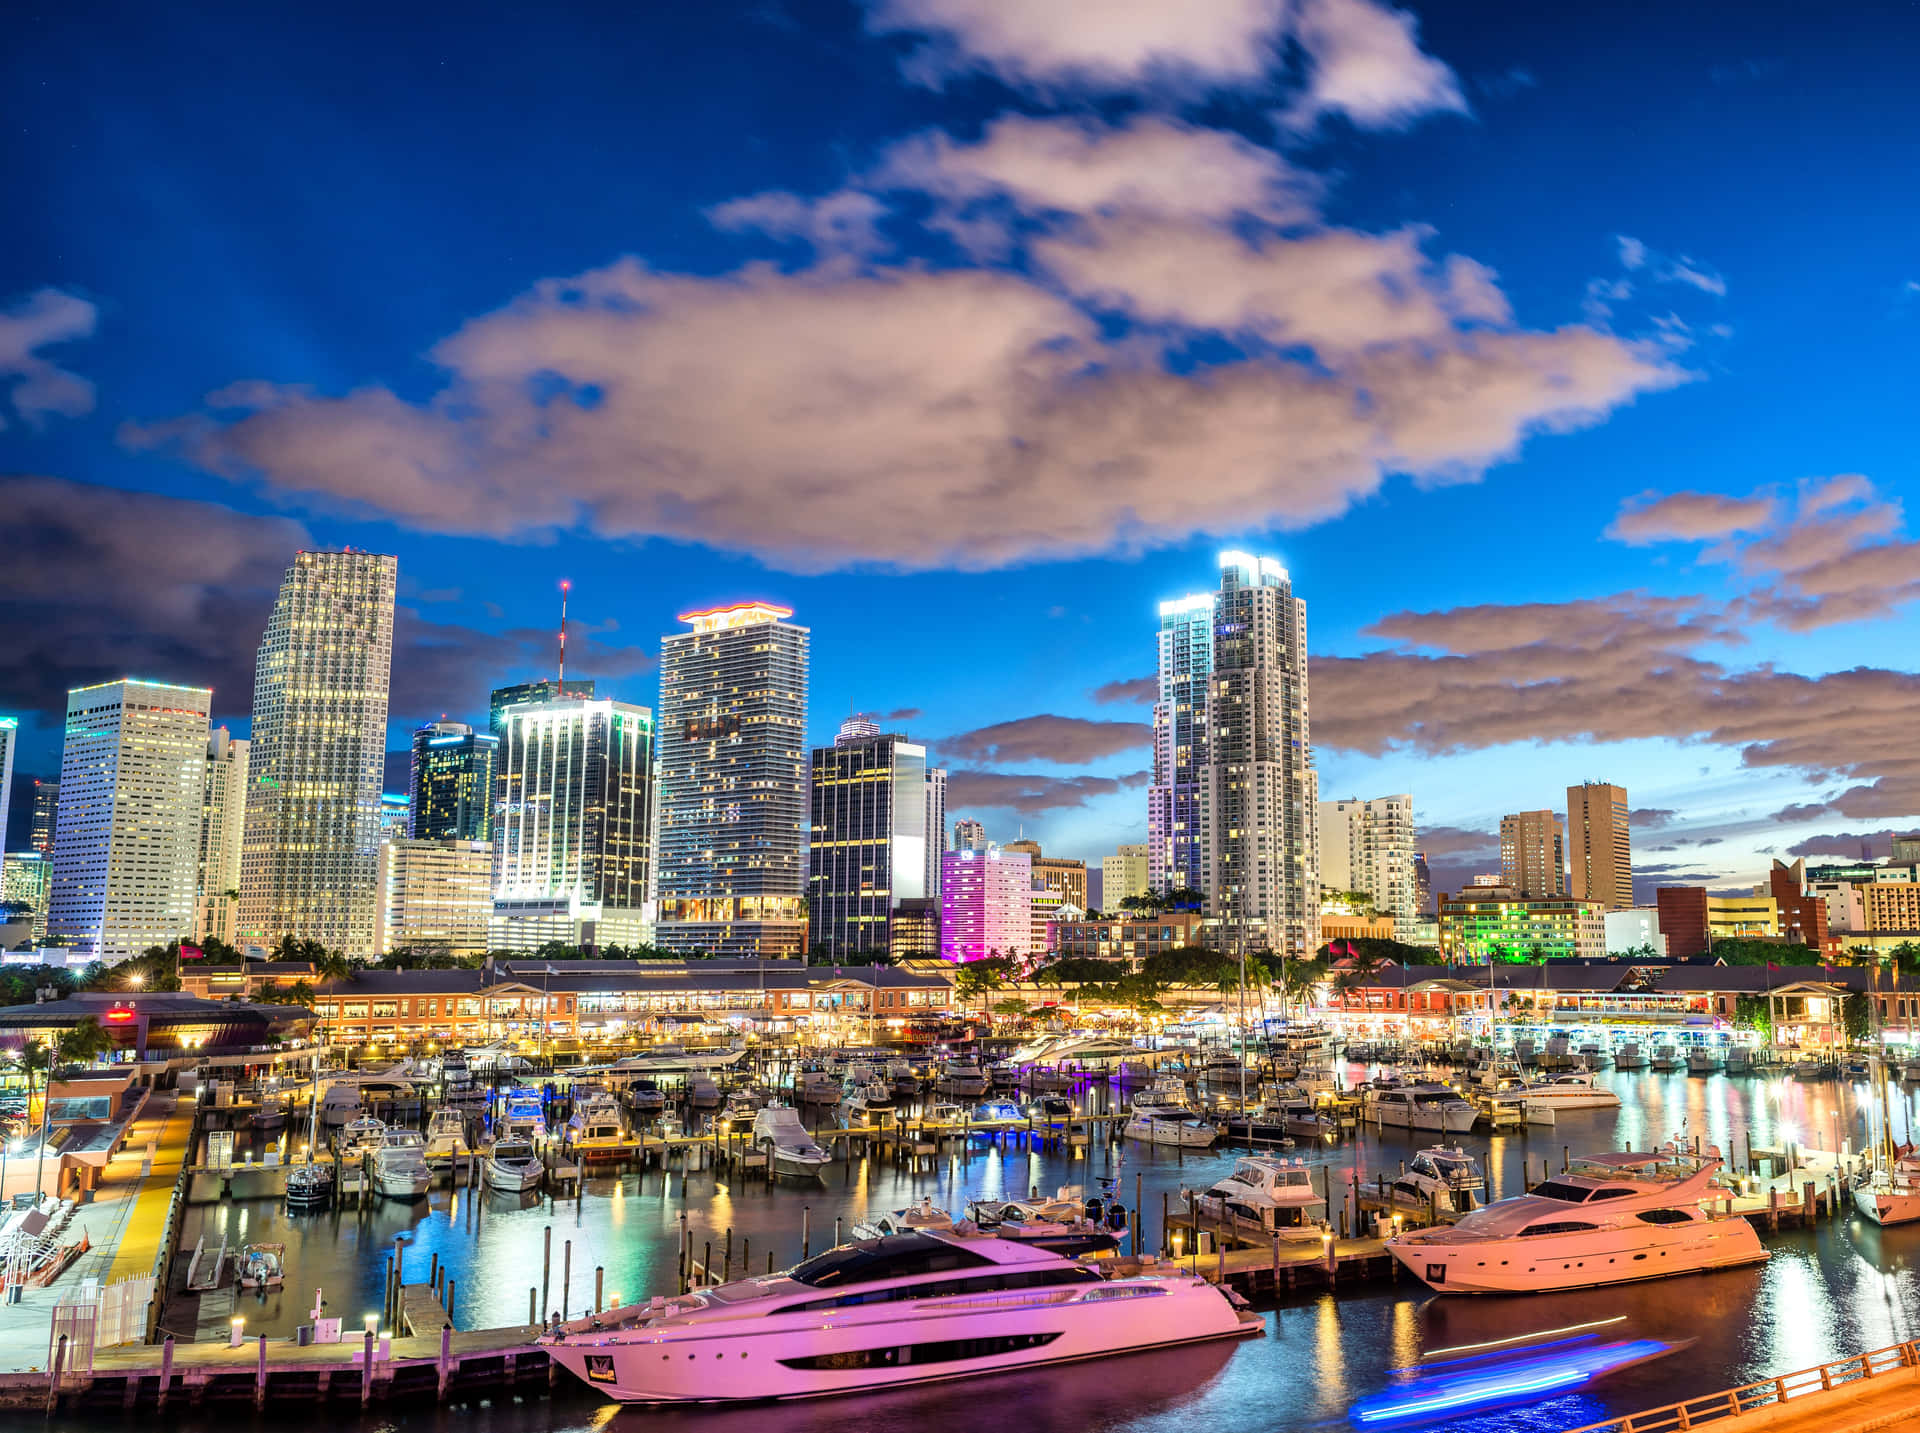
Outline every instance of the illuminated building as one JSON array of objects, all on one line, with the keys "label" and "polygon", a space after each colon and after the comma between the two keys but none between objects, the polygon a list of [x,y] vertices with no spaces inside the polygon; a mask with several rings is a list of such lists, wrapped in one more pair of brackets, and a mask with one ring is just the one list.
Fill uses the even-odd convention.
[{"label": "illuminated building", "polygon": [[412,822],[412,805],[406,793],[382,792],[379,798],[379,840],[383,842],[396,839],[408,839]]},{"label": "illuminated building", "polygon": [[1026,840],[1005,843],[1005,852],[1029,855],[1034,889],[1051,891],[1067,904],[1084,911],[1088,908],[1087,887],[1087,868],[1083,861],[1067,858],[1045,857],[1039,842]]},{"label": "illuminated building", "polygon": [[398,839],[381,843],[378,866],[380,899],[376,912],[376,950],[382,955],[399,949],[459,956],[483,954],[489,949],[489,925],[493,910],[491,845],[480,841]]},{"label": "illuminated building", "polygon": [[1422,909],[1416,891],[1413,811],[1410,793],[1365,800],[1318,801],[1316,818],[1320,883],[1323,888],[1366,895],[1376,913],[1400,922],[1410,920]]},{"label": "illuminated building", "polygon": [[1606,952],[1605,906],[1567,896],[1527,899],[1511,888],[1474,886],[1439,901],[1438,929],[1441,953],[1448,959],[1468,962],[1509,961],[1537,961],[1543,959],[1604,959]]},{"label": "illuminated building", "polygon": [[1101,908],[1118,910],[1123,899],[1146,895],[1151,889],[1149,869],[1148,848],[1146,844],[1120,845],[1115,853],[1101,858],[1102,878]]},{"label": "illuminated building", "polygon": [[807,939],[803,873],[809,818],[806,724],[810,632],[787,622],[790,610],[759,601],[682,614],[689,631],[666,636],[661,647],[657,943],[673,951],[775,956],[800,955]]},{"label": "illuminated building", "polygon": [[1209,680],[1212,668],[1216,598],[1210,594],[1193,594],[1159,604],[1157,696],[1152,715],[1154,753],[1148,804],[1149,882],[1153,890],[1201,889],[1204,850],[1200,805],[1200,771],[1206,759]]},{"label": "illuminated building", "polygon": [[9,808],[11,803],[11,788],[18,735],[17,719],[12,717],[0,717],[0,852],[4,852]]},{"label": "illuminated building", "polygon": [[249,798],[243,838],[240,926],[242,937],[271,946],[287,933],[355,958],[372,955],[397,558],[354,550],[298,552],[284,577],[258,652],[249,753]]},{"label": "illuminated building", "polygon": [[811,814],[807,884],[809,944],[833,955],[891,952],[893,912],[901,900],[925,900],[927,791],[926,748],[856,718],[844,724],[834,744],[811,751]]},{"label": "illuminated building", "polygon": [[37,947],[45,942],[47,932],[48,902],[52,868],[51,861],[38,850],[7,852],[0,861],[0,903],[30,911],[29,924],[33,942]]},{"label": "illuminated building", "polygon": [[1567,789],[1568,855],[1572,874],[1568,888],[1574,897],[1597,901],[1613,909],[1633,906],[1628,799],[1625,788],[1611,784],[1590,782]]},{"label": "illuminated building", "polygon": [[248,797],[249,741],[233,739],[224,725],[210,731],[204,762],[197,862],[194,937],[197,942],[212,937],[233,945],[238,936],[238,894],[241,878],[244,824]]},{"label": "illuminated building", "polygon": [[983,824],[977,820],[969,818],[962,818],[954,823],[952,837],[952,849],[984,851],[988,846],[986,831]]},{"label": "illuminated building", "polygon": [[60,784],[60,801],[47,920],[48,937],[86,956],[112,963],[194,933],[202,791],[208,739],[209,689],[125,679],[69,691]]},{"label": "illuminated building", "polygon": [[655,724],[650,709],[601,697],[525,701],[505,708],[499,758],[503,801],[495,822],[493,933],[489,948],[528,951],[551,939],[562,943],[629,946],[650,940],[649,884],[654,853]]},{"label": "illuminated building", "polygon": [[494,788],[498,738],[478,732],[465,723],[441,721],[423,724],[412,736],[409,781],[409,837],[416,840],[490,842],[495,796]]},{"label": "illuminated building", "polygon": [[937,906],[940,888],[941,859],[946,843],[946,795],[947,773],[946,768],[932,767],[926,773],[924,830],[926,841],[926,861],[924,883],[925,896]]},{"label": "illuminated building", "polygon": [[1500,823],[1501,883],[1529,897],[1548,897],[1568,894],[1565,866],[1565,829],[1557,814],[1547,810],[1521,812],[1503,816]]},{"label": "illuminated building", "polygon": [[991,955],[1024,955],[1032,949],[1032,898],[1030,858],[1024,854],[1010,854],[991,846],[983,850],[968,848],[943,854],[940,936],[942,958],[955,961],[971,961]]},{"label": "illuminated building", "polygon": [[44,856],[51,858],[57,827],[57,815],[59,792],[59,782],[36,779],[31,821],[31,846]]}]

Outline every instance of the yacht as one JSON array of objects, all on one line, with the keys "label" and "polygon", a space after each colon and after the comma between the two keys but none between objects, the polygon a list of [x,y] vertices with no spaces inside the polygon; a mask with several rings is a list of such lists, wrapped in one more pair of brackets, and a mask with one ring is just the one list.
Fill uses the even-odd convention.
[{"label": "yacht", "polygon": [[458,1110],[443,1108],[434,1113],[427,1126],[425,1144],[425,1156],[430,1164],[445,1163],[456,1163],[466,1160],[472,1153],[466,1134],[465,1118]]},{"label": "yacht", "polygon": [[1656,1046],[1650,1063],[1653,1071],[1663,1073],[1674,1072],[1685,1068],[1685,1059],[1672,1043],[1664,1043]]},{"label": "yacht", "polygon": [[718,1109],[722,1102],[722,1092],[719,1084],[711,1074],[695,1073],[690,1075],[687,1082],[688,1102],[693,1109]]},{"label": "yacht", "polygon": [[672,1299],[661,1297],[559,1325],[540,1339],[556,1362],[615,1401],[650,1403],[765,1400],[839,1394],[1088,1359],[1260,1332],[1265,1324],[1200,1278],[1158,1264],[1133,1277],[1108,1280],[1077,1260],[1019,1241],[931,1229],[842,1245],[779,1274],[739,1280]]},{"label": "yacht", "polygon": [[327,1086],[319,1108],[319,1117],[321,1125],[336,1129],[346,1126],[363,1114],[360,1088],[357,1081],[341,1080]]},{"label": "yacht", "polygon": [[957,1057],[946,1060],[936,1080],[936,1090],[953,1096],[977,1098],[986,1095],[989,1085],[987,1078],[977,1061],[970,1058]]},{"label": "yacht", "polygon": [[1017,1089],[1021,1081],[1020,1067],[1012,1060],[1002,1060],[989,1065],[986,1070],[992,1090],[1003,1091]]},{"label": "yacht", "polygon": [[1463,1214],[1485,1203],[1487,1183],[1485,1172],[1479,1161],[1459,1146],[1436,1145],[1418,1152],[1391,1186],[1391,1197],[1396,1206],[1426,1213],[1431,1216]]},{"label": "yacht", "polygon": [[377,1192],[386,1197],[415,1199],[426,1195],[431,1185],[432,1176],[425,1159],[425,1140],[418,1131],[389,1127],[382,1136],[380,1147],[374,1152],[372,1164],[373,1181]]},{"label": "yacht", "polygon": [[1614,1054],[1614,1065],[1617,1070],[1632,1070],[1646,1068],[1648,1061],[1639,1041],[1628,1040],[1619,1045]]},{"label": "yacht", "polygon": [[1906,1061],[1902,1067],[1901,1074],[1901,1079],[1906,1082],[1920,1081],[1920,1058],[1913,1058]]},{"label": "yacht", "polygon": [[884,1124],[891,1119],[894,1108],[894,1098],[890,1085],[869,1071],[863,1080],[850,1073],[841,1104],[850,1121],[859,1123],[872,1122]]},{"label": "yacht", "polygon": [[716,1048],[690,1049],[683,1044],[661,1043],[650,1047],[645,1053],[624,1057],[610,1066],[598,1067],[597,1071],[618,1080],[630,1076],[730,1069],[747,1057],[746,1045],[737,1043],[726,1049]]},{"label": "yacht", "polygon": [[335,1137],[336,1156],[342,1165],[356,1165],[379,1148],[386,1128],[383,1121],[368,1115],[362,1115],[344,1126]]},{"label": "yacht", "polygon": [[887,1062],[886,1076],[895,1094],[901,1096],[912,1096],[919,1093],[921,1083],[920,1078],[911,1061],[900,1057]]},{"label": "yacht", "polygon": [[619,1105],[611,1094],[597,1091],[587,1097],[568,1122],[567,1142],[575,1157],[583,1163],[613,1162],[625,1157],[628,1134]]},{"label": "yacht", "polygon": [[829,1071],[822,1069],[802,1071],[796,1078],[794,1092],[797,1102],[804,1104],[825,1105],[838,1105],[844,1093],[841,1081]]},{"label": "yacht", "polygon": [[1208,1120],[1192,1116],[1189,1112],[1137,1107],[1123,1128],[1123,1136],[1154,1144],[1192,1148],[1209,1148],[1219,1136],[1219,1128]]},{"label": "yacht", "polygon": [[1920,1219],[1920,1158],[1910,1156],[1897,1159],[1890,1167],[1869,1170],[1857,1178],[1852,1189],[1853,1202],[1858,1212],[1866,1218],[1882,1226],[1909,1223]]},{"label": "yacht", "polygon": [[640,1079],[630,1084],[625,1092],[629,1108],[639,1114],[656,1114],[664,1110],[667,1102],[665,1094],[652,1079]]},{"label": "yacht", "polygon": [[503,1139],[525,1139],[537,1142],[544,1139],[548,1132],[542,1095],[538,1089],[516,1087],[507,1093],[499,1127],[499,1137]]},{"label": "yacht", "polygon": [[853,1240],[868,1240],[921,1230],[952,1231],[956,1223],[947,1211],[934,1207],[929,1196],[924,1196],[919,1204],[860,1220],[852,1225]]},{"label": "yacht", "polygon": [[969,1206],[969,1216],[980,1231],[1004,1238],[1018,1240],[1077,1257],[1115,1253],[1127,1228],[1126,1212],[1118,1200],[1085,1199],[1079,1186],[1064,1186],[1052,1197],[1016,1201],[974,1200]]},{"label": "yacht", "polygon": [[1752,1225],[1743,1216],[1717,1217],[1701,1209],[1721,1162],[1716,1154],[1701,1161],[1669,1150],[1655,1153],[1611,1153],[1573,1161],[1567,1172],[1538,1184],[1531,1193],[1499,1200],[1462,1216],[1457,1224],[1402,1234],[1386,1241],[1388,1250],[1417,1277],[1441,1293],[1551,1292],[1644,1280],[1755,1263],[1769,1258]]},{"label": "yacht", "polygon": [[1180,1076],[1163,1074],[1156,1077],[1148,1089],[1137,1091],[1130,1097],[1130,1105],[1135,1112],[1150,1110],[1165,1113],[1189,1113],[1190,1109],[1185,1082]]},{"label": "yacht", "polygon": [[1477,1116],[1476,1108],[1449,1086],[1423,1083],[1381,1092],[1370,1102],[1369,1109],[1374,1121],[1380,1126],[1441,1133],[1463,1133],[1471,1130]]},{"label": "yacht", "polygon": [[1753,1046],[1734,1044],[1727,1048],[1724,1070],[1729,1075],[1742,1075],[1755,1073],[1759,1067],[1755,1057],[1756,1052]]},{"label": "yacht", "polygon": [[753,1144],[764,1147],[772,1161],[774,1174],[816,1179],[832,1159],[831,1154],[813,1139],[801,1123],[796,1111],[787,1106],[771,1105],[756,1112],[752,1133]]},{"label": "yacht", "polygon": [[1620,1105],[1620,1098],[1613,1090],[1597,1085],[1591,1073],[1577,1072],[1554,1076],[1546,1080],[1530,1084],[1513,1093],[1523,1095],[1528,1106],[1562,1110],[1614,1108]]},{"label": "yacht", "polygon": [[1265,1231],[1289,1237],[1319,1237],[1326,1215],[1326,1202],[1312,1186],[1311,1173],[1302,1160],[1267,1156],[1250,1156],[1239,1159],[1231,1173],[1202,1193],[1189,1196],[1190,1206],[1200,1214],[1214,1218],[1252,1221]]},{"label": "yacht", "polygon": [[965,1117],[968,1122],[975,1124],[1022,1124],[1027,1118],[1026,1112],[1018,1102],[1008,1099],[990,1099],[973,1106]]},{"label": "yacht", "polygon": [[1686,1067],[1689,1075],[1711,1075],[1720,1071],[1722,1067],[1720,1057],[1712,1047],[1704,1045],[1698,1045],[1688,1049]]},{"label": "yacht", "polygon": [[1029,1093],[1062,1093],[1071,1091],[1075,1080],[1072,1074],[1058,1067],[1042,1065],[1030,1068],[1025,1074],[1025,1083]]},{"label": "yacht", "polygon": [[318,1208],[330,1201],[334,1190],[335,1178],[333,1165],[316,1163],[309,1161],[291,1166],[288,1171],[285,1199],[290,1210],[301,1210]]},{"label": "yacht", "polygon": [[514,1193],[538,1189],[544,1177],[544,1166],[532,1143],[524,1137],[501,1138],[488,1148],[483,1158],[483,1179],[488,1188]]},{"label": "yacht", "polygon": [[723,1135],[736,1135],[750,1132],[760,1107],[759,1103],[751,1096],[742,1092],[728,1096],[724,1108],[714,1116],[714,1124]]},{"label": "yacht", "polygon": [[1230,1107],[1220,1111],[1219,1119],[1226,1138],[1231,1142],[1283,1145],[1290,1148],[1296,1142],[1288,1127],[1286,1109],[1280,1105],[1255,1103],[1243,1111]]}]

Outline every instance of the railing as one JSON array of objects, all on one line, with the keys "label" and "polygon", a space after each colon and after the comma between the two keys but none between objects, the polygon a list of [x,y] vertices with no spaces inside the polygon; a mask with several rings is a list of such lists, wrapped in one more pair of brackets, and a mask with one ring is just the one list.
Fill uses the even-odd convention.
[{"label": "railing", "polygon": [[1911,1341],[1672,1404],[1584,1426],[1566,1433],[1665,1433],[1669,1430],[1688,1430],[1721,1418],[1731,1417],[1907,1369],[1920,1368],[1920,1341]]}]

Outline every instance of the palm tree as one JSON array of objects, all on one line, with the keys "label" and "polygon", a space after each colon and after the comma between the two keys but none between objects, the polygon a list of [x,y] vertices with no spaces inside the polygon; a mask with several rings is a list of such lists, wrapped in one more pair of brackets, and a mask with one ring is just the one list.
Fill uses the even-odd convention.
[{"label": "palm tree", "polygon": [[71,1065],[92,1065],[98,1057],[112,1048],[112,1040],[96,1017],[87,1017],[59,1038],[57,1050],[64,1063]]},{"label": "palm tree", "polygon": [[35,1199],[37,1203],[41,1193],[41,1173],[48,1120],[50,1078],[55,1059],[55,1050],[44,1041],[30,1038],[23,1047],[20,1056],[21,1063],[27,1075],[29,1112],[31,1106],[35,1074],[39,1073],[46,1077],[42,1083],[42,1119],[39,1147],[36,1151]]}]

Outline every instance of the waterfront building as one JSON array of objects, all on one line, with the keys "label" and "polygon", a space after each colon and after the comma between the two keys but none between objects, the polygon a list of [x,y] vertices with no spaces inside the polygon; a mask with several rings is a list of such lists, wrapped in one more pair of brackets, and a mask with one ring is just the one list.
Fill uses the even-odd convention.
[{"label": "waterfront building", "polygon": [[1032,880],[1029,856],[990,846],[984,850],[966,848],[943,855],[941,911],[941,956],[950,961],[970,961],[990,955],[1024,955],[1032,949]]},{"label": "waterfront building", "polygon": [[1668,953],[1666,940],[1660,930],[1658,907],[1641,906],[1624,910],[1608,911],[1605,915],[1606,949],[1609,955],[1640,953],[1648,948],[1664,958]]},{"label": "waterfront building", "polygon": [[1148,853],[1150,848],[1143,843],[1119,845],[1113,854],[1103,857],[1101,864],[1102,887],[1099,908],[1117,910],[1121,901],[1126,898],[1144,896],[1151,890]]},{"label": "waterfront building", "polygon": [[1366,895],[1377,914],[1397,920],[1412,919],[1421,909],[1416,883],[1412,795],[1399,794],[1362,801],[1353,799],[1317,802],[1316,827],[1321,887]]},{"label": "waterfront building", "polygon": [[1160,603],[1157,639],[1156,698],[1152,713],[1153,752],[1152,779],[1148,794],[1149,882],[1152,890],[1201,889],[1204,844],[1202,836],[1200,774],[1207,752],[1208,684],[1212,669],[1216,598],[1201,592]]},{"label": "waterfront building", "polygon": [[356,958],[372,955],[397,561],[393,556],[348,550],[300,552],[284,576],[258,652],[249,755],[249,800],[243,836],[240,924],[242,937],[270,945],[288,933]]},{"label": "waterfront building", "polygon": [[1865,931],[1864,884],[1853,882],[1815,880],[1810,878],[1806,885],[1806,893],[1821,900],[1826,917],[1830,938],[1838,933],[1850,936]]},{"label": "waterfront building", "polygon": [[202,775],[193,937],[197,943],[212,938],[234,945],[238,938],[239,891],[242,874],[243,837],[248,798],[249,740],[233,738],[225,725],[210,731]]},{"label": "waterfront building", "polygon": [[1529,897],[1553,897],[1568,894],[1565,852],[1565,827],[1555,812],[1537,809],[1503,816],[1500,824],[1501,884]]},{"label": "waterfront building", "polygon": [[953,831],[952,850],[963,850],[985,851],[988,846],[986,831],[984,825],[977,820],[969,818],[961,818],[954,823]]},{"label": "waterfront building", "polygon": [[1729,938],[1748,939],[1778,939],[1781,934],[1778,904],[1769,896],[1754,895],[1738,896],[1722,896],[1708,895],[1706,899],[1707,932],[1710,946],[1713,941]]},{"label": "waterfront building", "polygon": [[112,963],[193,933],[203,783],[211,689],[126,679],[72,690],[68,696],[55,849],[47,921],[48,936],[87,958]]},{"label": "waterfront building", "polygon": [[8,814],[11,804],[11,792],[18,734],[17,717],[0,717],[0,853],[6,850]]},{"label": "waterfront building", "polygon": [[58,781],[46,781],[35,778],[31,820],[30,845],[43,856],[51,860],[57,828],[59,785]]},{"label": "waterfront building", "polygon": [[[108,1123],[131,1108],[141,1091],[137,1068],[131,1061],[181,1059],[230,1051],[251,1055],[252,1062],[261,1066],[312,1058],[297,1048],[311,1037],[317,1021],[313,1012],[294,1004],[256,1004],[226,999],[206,1000],[181,992],[78,992],[62,999],[0,1008],[0,1049],[17,1052],[33,1040],[50,1046],[89,1020],[105,1031],[115,1063],[67,1082],[68,1091],[89,1087],[105,1104],[97,1108],[69,1105],[62,1120],[61,1079],[54,1079],[53,1123]],[[285,1047],[281,1055],[263,1053],[270,1044]]]},{"label": "waterfront building", "polygon": [[1438,928],[1441,953],[1448,958],[1472,962],[1604,958],[1606,951],[1605,907],[1598,902],[1578,900],[1571,897],[1529,898],[1510,888],[1474,886],[1452,896],[1443,895],[1439,901]]},{"label": "waterfront building", "polygon": [[896,734],[883,733],[871,722],[856,717],[843,724],[833,745],[812,750],[810,770],[810,832],[807,881],[809,946],[837,957],[855,953],[887,953],[893,948],[892,919],[899,901],[926,899],[928,797],[925,747]]},{"label": "waterfront building", "polygon": [[918,898],[896,902],[889,928],[891,944],[888,953],[894,961],[939,959],[940,951],[940,902],[936,897]]},{"label": "waterfront building", "polygon": [[396,839],[382,842],[379,852],[379,889],[375,941],[378,955],[406,948],[417,954],[441,953],[459,956],[484,954],[490,949],[489,926],[493,911],[492,881],[493,857],[490,843],[478,841]]},{"label": "waterfront building", "polygon": [[1807,889],[1806,868],[1804,859],[1797,859],[1790,865],[1775,858],[1771,865],[1766,893],[1772,896],[1778,908],[1781,934],[1787,941],[1804,944],[1817,951],[1832,949],[1837,953],[1839,942],[1830,940],[1827,907],[1823,898]]},{"label": "waterfront building", "polygon": [[659,764],[658,943],[673,951],[790,956],[802,954],[807,936],[803,881],[809,807],[806,726],[810,631],[786,622],[792,611],[768,603],[750,602],[681,614],[690,631],[665,637],[662,648]]},{"label": "waterfront building", "polygon": [[1431,915],[1434,908],[1431,872],[1425,852],[1416,852],[1414,860],[1414,874],[1416,905],[1416,913],[1423,915]]},{"label": "waterfront building", "polygon": [[25,911],[31,939],[36,947],[44,944],[47,936],[48,904],[52,870],[52,862],[38,850],[5,852],[0,861],[0,902]]},{"label": "waterfront building", "polygon": [[1596,901],[1612,909],[1633,906],[1628,797],[1624,787],[1607,783],[1589,782],[1567,788],[1568,853],[1571,875],[1568,889],[1575,898]]},{"label": "waterfront building", "polygon": [[1344,908],[1338,902],[1323,902],[1319,920],[1320,936],[1323,946],[1339,940],[1373,939],[1384,940],[1400,939],[1399,922],[1392,916],[1376,915]]},{"label": "waterfront building", "polygon": [[926,774],[924,831],[926,840],[926,857],[924,883],[925,897],[934,902],[936,912],[940,893],[941,857],[945,849],[947,769],[939,767],[929,767]]},{"label": "waterfront building", "polygon": [[649,708],[602,698],[531,699],[503,709],[499,759],[503,800],[496,815],[491,949],[525,951],[554,940],[570,945],[634,945],[652,940],[649,891],[654,853],[655,724]]},{"label": "waterfront building", "polygon": [[1062,921],[1056,928],[1054,955],[1061,959],[1086,957],[1119,960],[1135,970],[1148,956],[1206,943],[1201,933],[1204,918],[1197,912],[1165,912],[1157,915],[1095,920]]},{"label": "waterfront building", "polygon": [[409,836],[413,840],[491,842],[495,773],[498,739],[489,733],[478,733],[467,724],[443,720],[424,724],[412,735],[409,777]]},{"label": "waterfront building", "polygon": [[[493,804],[496,821],[504,799],[504,775],[500,765],[500,749],[505,737],[504,711],[509,707],[566,698],[592,699],[595,695],[594,679],[563,680],[555,678],[515,684],[493,689],[489,700],[489,733],[495,740],[495,763]],[[500,848],[496,840],[495,849],[496,862],[495,879],[497,884],[499,873],[497,864]]]},{"label": "waterfront building", "polygon": [[1317,783],[1310,736],[1305,602],[1293,596],[1288,572],[1274,559],[1229,551],[1220,555],[1221,585],[1216,599],[1203,764],[1199,767],[1203,856],[1199,886],[1228,948],[1284,950],[1304,954],[1318,945]]},{"label": "waterfront building", "polygon": [[1707,954],[1709,941],[1708,922],[1708,894],[1704,887],[1682,886],[1661,886],[1656,891],[1656,908],[1658,925],[1667,943],[1667,953],[1671,959],[1681,960]]},{"label": "waterfront building", "polygon": [[1084,911],[1088,908],[1087,889],[1087,871],[1085,862],[1068,858],[1046,857],[1038,841],[1022,839],[1004,844],[1003,850],[1012,854],[1028,855],[1035,889],[1052,891],[1063,901]]}]

